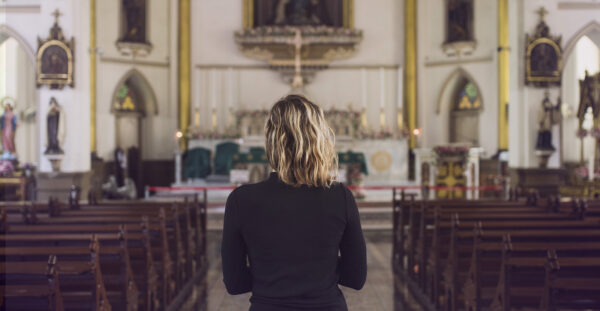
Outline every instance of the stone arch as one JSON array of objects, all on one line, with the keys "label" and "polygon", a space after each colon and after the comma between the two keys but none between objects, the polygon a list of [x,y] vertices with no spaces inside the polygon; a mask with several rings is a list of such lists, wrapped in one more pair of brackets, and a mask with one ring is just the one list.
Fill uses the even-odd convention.
[{"label": "stone arch", "polygon": [[565,46],[563,50],[563,64],[566,64],[567,61],[572,52],[579,41],[583,36],[587,36],[599,46],[600,46],[600,23],[594,20],[584,26],[572,36]]},{"label": "stone arch", "polygon": [[134,68],[123,75],[123,76],[117,83],[114,88],[113,93],[111,97],[111,112],[114,113],[114,103],[117,97],[117,94],[121,85],[128,81],[129,81],[136,87],[136,91],[140,93],[145,104],[144,109],[145,114],[151,114],[158,115],[158,102],[154,91],[151,84],[141,72]]},{"label": "stone arch", "polygon": [[[436,112],[440,117],[440,127],[445,130],[439,134],[446,135],[445,142],[468,143],[476,145],[480,145],[479,130],[479,120],[481,112],[483,111],[484,99],[481,93],[481,89],[475,79],[463,68],[459,67],[450,74],[444,83],[438,95]],[[458,110],[456,107],[459,93],[463,90],[468,83],[472,84],[477,91],[477,101],[479,105],[477,107]]]},{"label": "stone arch", "polygon": [[31,62],[34,66],[36,61],[35,51],[20,34],[9,26],[5,24],[0,24],[0,45],[6,40],[11,37],[15,39],[20,45],[28,56]]},{"label": "stone arch", "polygon": [[[25,62],[30,64],[31,83],[27,88],[23,94],[30,94],[31,97],[26,98],[25,101],[21,98],[17,98],[17,104],[19,124],[16,134],[16,141],[18,157],[20,161],[40,164],[40,149],[42,149],[39,129],[42,127],[43,122],[41,120],[44,116],[39,115],[40,107],[40,93],[35,84],[35,76],[36,52],[24,37],[14,29],[5,24],[0,24],[0,45],[10,38],[15,40],[23,54]],[[29,117],[34,116],[35,121],[29,122],[24,122],[22,111],[26,106],[26,115]],[[24,106],[23,106],[24,103],[28,103]]]},{"label": "stone arch", "polygon": [[[450,100],[456,91],[459,83],[463,80],[467,80],[474,84],[478,90],[481,90],[480,86],[470,73],[461,67],[459,67],[452,72],[445,80],[441,89],[438,95],[436,109],[436,114],[440,114],[449,104],[448,100]],[[480,91],[479,95],[481,99],[482,109],[485,101]]]}]

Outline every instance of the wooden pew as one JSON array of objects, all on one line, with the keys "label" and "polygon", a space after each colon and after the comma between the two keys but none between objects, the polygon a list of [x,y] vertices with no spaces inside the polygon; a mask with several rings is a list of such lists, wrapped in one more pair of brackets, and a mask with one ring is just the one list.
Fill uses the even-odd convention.
[{"label": "wooden pew", "polygon": [[[14,303],[21,306],[27,305],[27,298],[45,296],[50,297],[50,306],[55,305],[58,310],[68,309],[73,310],[112,310],[108,293],[106,289],[100,264],[100,245],[95,235],[91,240],[89,247],[72,248],[68,255],[87,255],[90,261],[86,262],[79,261],[70,266],[62,276],[62,281],[59,285],[56,266],[57,259],[60,255],[50,255],[49,269],[54,275],[48,279],[52,290],[35,293],[43,287],[32,285],[5,285],[5,302],[7,306]],[[6,272],[23,275],[28,274],[35,274],[43,271],[43,263],[40,269],[35,269],[36,263],[22,264],[10,264],[4,268]],[[64,283],[66,275],[79,279],[76,285],[66,287]],[[1,250],[3,257],[14,255],[9,248]],[[39,250],[36,254],[33,250],[29,253],[34,256],[47,256],[44,250]],[[52,248],[56,252],[59,248]],[[33,268],[33,270],[24,270],[28,268]]]},{"label": "wooden pew", "polygon": [[589,256],[600,256],[600,242],[580,242],[578,239],[554,242],[555,241],[539,242],[512,242],[509,234],[505,235],[502,242],[482,242],[481,233],[481,228],[477,227],[475,231],[472,257],[471,258],[467,279],[463,286],[463,291],[466,310],[481,310],[490,305],[498,286],[497,285],[500,279],[501,267],[504,263],[502,261],[505,249],[509,249],[511,258],[531,257],[543,259],[549,249],[553,249],[563,256],[568,257],[580,256],[584,255]]},{"label": "wooden pew", "polygon": [[0,263],[3,266],[0,269],[3,273],[10,272],[29,275],[36,274],[43,277],[38,284],[18,285],[6,285],[7,282],[1,282],[5,285],[0,287],[0,292],[4,293],[0,300],[0,308],[7,310],[18,308],[20,309],[62,311],[64,310],[63,300],[59,282],[58,272],[56,268],[56,255],[50,255],[48,261],[44,263],[37,264],[33,267],[22,263],[9,268],[5,263]]},{"label": "wooden pew", "polygon": [[[494,310],[511,310],[515,308],[534,308],[542,310],[555,310],[559,308],[574,309],[599,309],[600,301],[597,295],[600,291],[600,257],[595,249],[590,252],[583,249],[575,257],[562,256],[559,264],[555,249],[548,250],[548,257],[542,256],[513,256],[513,244],[510,239],[505,239],[500,276],[495,294],[490,308]],[[554,291],[553,288],[567,290],[564,292]]]}]

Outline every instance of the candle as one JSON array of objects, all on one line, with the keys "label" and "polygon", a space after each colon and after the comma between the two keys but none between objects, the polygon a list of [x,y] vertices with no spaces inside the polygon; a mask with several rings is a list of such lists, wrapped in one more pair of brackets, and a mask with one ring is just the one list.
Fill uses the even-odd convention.
[{"label": "candle", "polygon": [[361,85],[362,89],[361,93],[362,97],[361,104],[361,108],[366,109],[367,105],[367,75],[366,70],[367,69],[363,68],[361,70]]},{"label": "candle", "polygon": [[213,110],[216,109],[217,95],[216,85],[217,81],[216,74],[216,69],[212,69],[211,72],[211,107]]},{"label": "candle", "polygon": [[230,108],[232,107],[233,103],[233,70],[230,66],[228,69],[227,77],[228,79],[228,98],[227,107]]},{"label": "candle", "polygon": [[397,122],[398,130],[402,130],[403,128],[403,72],[401,67],[398,68],[397,77]]},{"label": "candle", "polygon": [[385,74],[383,66],[382,68],[381,66],[379,70],[380,80],[380,108],[382,108],[382,110],[385,106]]}]

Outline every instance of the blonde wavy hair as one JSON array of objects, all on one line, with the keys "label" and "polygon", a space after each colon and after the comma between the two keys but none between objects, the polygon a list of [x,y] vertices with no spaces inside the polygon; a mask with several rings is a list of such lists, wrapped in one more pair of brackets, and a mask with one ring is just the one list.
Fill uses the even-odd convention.
[{"label": "blonde wavy hair", "polygon": [[289,185],[296,186],[304,185],[318,187],[330,187],[336,180],[338,164],[338,157],[334,147],[335,137],[325,118],[322,109],[301,95],[288,95],[275,103],[270,112],[266,125],[266,153],[270,165],[277,173],[281,181]]}]

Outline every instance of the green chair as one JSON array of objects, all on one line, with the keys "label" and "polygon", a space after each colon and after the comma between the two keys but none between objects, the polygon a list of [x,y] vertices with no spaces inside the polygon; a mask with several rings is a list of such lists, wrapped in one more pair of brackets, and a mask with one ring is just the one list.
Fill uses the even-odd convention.
[{"label": "green chair", "polygon": [[239,152],[239,145],[235,143],[231,142],[225,142],[217,145],[216,148],[216,152],[214,160],[214,171],[216,175],[228,175],[232,167],[234,155]]},{"label": "green chair", "polygon": [[196,178],[204,178],[209,175],[211,171],[210,163],[211,151],[208,149],[199,147],[192,149],[188,150],[184,155],[184,161],[183,175],[185,179]]}]

